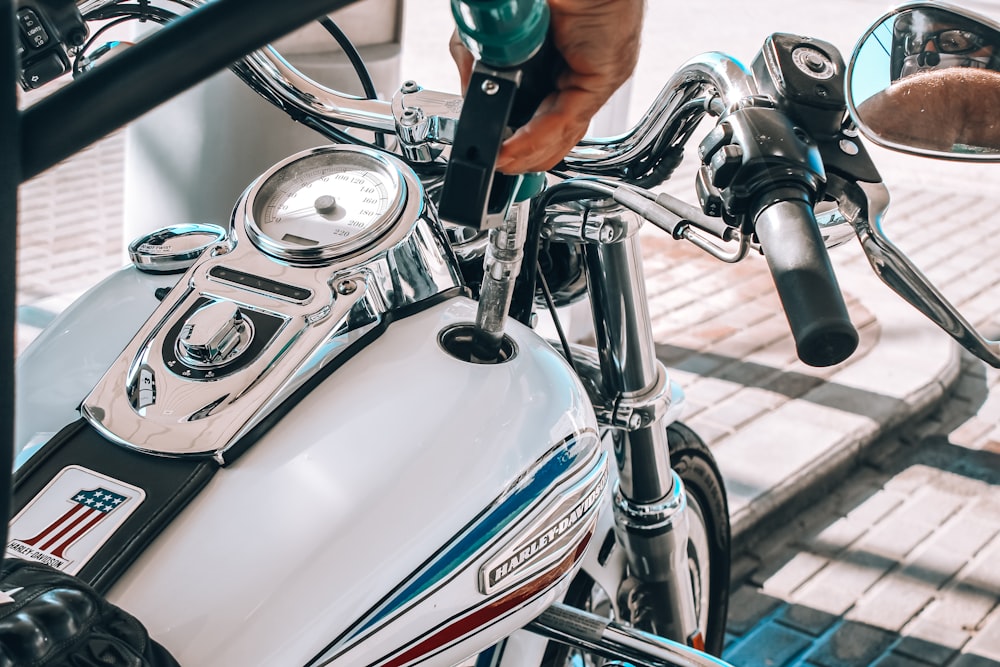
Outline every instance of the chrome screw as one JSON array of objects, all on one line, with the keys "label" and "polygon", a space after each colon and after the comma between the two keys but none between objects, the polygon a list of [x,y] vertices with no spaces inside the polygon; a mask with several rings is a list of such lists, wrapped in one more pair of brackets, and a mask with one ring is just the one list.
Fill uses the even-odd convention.
[{"label": "chrome screw", "polygon": [[599,234],[600,242],[606,244],[611,243],[615,237],[615,229],[613,225],[609,224],[604,224],[601,228]]},{"label": "chrome screw", "polygon": [[415,108],[405,108],[401,115],[400,122],[402,125],[407,127],[415,125],[420,120],[420,114]]},{"label": "chrome screw", "polygon": [[845,154],[853,156],[858,154],[860,150],[859,146],[854,142],[850,140],[846,139],[842,139],[839,143],[839,147]]}]

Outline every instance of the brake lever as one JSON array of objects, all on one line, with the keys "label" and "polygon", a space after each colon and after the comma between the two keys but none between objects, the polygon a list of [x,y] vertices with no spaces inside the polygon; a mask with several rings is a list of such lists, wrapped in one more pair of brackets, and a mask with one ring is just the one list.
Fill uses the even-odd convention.
[{"label": "brake lever", "polygon": [[883,183],[855,182],[836,175],[829,175],[827,194],[835,198],[847,221],[852,225],[873,270],[886,285],[976,356],[995,368],[1000,368],[1000,341],[987,339],[974,328],[925,276],[884,234],[882,225],[889,203],[889,192]]}]

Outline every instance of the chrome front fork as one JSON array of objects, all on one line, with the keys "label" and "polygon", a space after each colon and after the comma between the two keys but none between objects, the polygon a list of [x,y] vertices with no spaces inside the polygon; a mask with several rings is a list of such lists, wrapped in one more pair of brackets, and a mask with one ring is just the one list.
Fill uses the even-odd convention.
[{"label": "chrome front fork", "polygon": [[656,358],[636,225],[614,242],[593,241],[584,246],[599,358],[602,389],[611,407],[607,425],[613,427],[619,481],[613,493],[618,542],[625,551],[631,577],[641,582],[647,596],[646,604],[654,633],[700,648],[701,640],[687,554],[689,532],[686,495],[681,480],[671,469],[666,431],[667,417],[673,403],[671,387],[664,365]]}]

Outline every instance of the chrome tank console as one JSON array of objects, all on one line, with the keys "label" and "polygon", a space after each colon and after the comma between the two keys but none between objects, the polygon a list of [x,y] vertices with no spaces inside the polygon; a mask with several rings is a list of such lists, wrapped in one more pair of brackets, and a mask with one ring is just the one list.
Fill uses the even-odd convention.
[{"label": "chrome tank console", "polygon": [[82,404],[82,415],[105,437],[131,448],[166,455],[211,455],[223,463],[236,443],[284,401],[344,352],[374,336],[384,325],[435,296],[461,286],[461,278],[417,177],[393,156],[354,146],[328,146],[300,152],[274,166],[255,181],[235,206],[229,238],[205,251],[166,297]]}]

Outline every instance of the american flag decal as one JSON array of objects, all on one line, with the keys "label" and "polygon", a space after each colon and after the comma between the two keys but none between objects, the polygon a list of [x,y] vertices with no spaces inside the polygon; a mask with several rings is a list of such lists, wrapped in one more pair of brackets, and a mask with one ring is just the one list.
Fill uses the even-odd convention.
[{"label": "american flag decal", "polygon": [[64,558],[64,552],[111,512],[127,500],[125,496],[113,493],[102,488],[91,490],[80,490],[70,501],[73,506],[64,514],[32,538],[22,542],[43,551],[56,558]]},{"label": "american flag decal", "polygon": [[74,575],[85,564],[101,545],[107,541],[144,499],[145,493],[140,489],[79,466],[67,466],[15,518],[10,527],[10,540],[7,546],[7,555],[44,563]]}]

